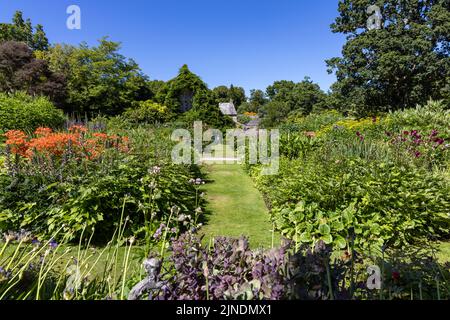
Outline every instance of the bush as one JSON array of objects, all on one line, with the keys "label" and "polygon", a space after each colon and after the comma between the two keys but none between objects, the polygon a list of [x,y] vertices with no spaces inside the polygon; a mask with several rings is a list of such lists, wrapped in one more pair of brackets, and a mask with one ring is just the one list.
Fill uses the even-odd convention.
[{"label": "bush", "polygon": [[37,128],[42,126],[54,128],[62,127],[66,119],[62,111],[55,108],[53,104],[45,97],[33,97],[29,96],[24,93],[19,92],[14,94],[9,95],[4,93],[0,93],[0,130],[6,131],[9,130],[16,130],[33,131]]},{"label": "bush", "polygon": [[140,123],[149,124],[163,123],[169,121],[174,116],[169,110],[166,106],[161,105],[148,100],[149,101],[138,102],[138,108],[129,109],[124,112],[122,116],[126,119],[135,124],[142,124]]},{"label": "bush", "polygon": [[388,131],[397,132],[401,130],[417,130],[430,132],[433,130],[437,130],[444,133],[448,136],[450,136],[450,111],[449,106],[445,105],[445,103],[441,101],[430,101],[426,106],[417,106],[416,108],[390,113],[384,122]]},{"label": "bush", "polygon": [[242,124],[246,124],[250,122],[253,119],[249,116],[244,114],[245,115],[239,115],[238,118],[238,122]]}]

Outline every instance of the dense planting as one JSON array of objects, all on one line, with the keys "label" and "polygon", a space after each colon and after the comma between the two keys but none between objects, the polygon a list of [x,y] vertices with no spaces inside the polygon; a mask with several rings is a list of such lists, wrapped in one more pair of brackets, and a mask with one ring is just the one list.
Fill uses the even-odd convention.
[{"label": "dense planting", "polygon": [[[105,241],[110,239],[121,218],[121,212],[125,211],[131,222],[126,229],[126,234],[144,235],[148,237],[159,227],[159,222],[167,220],[173,207],[177,214],[169,221],[174,234],[195,224],[198,218],[201,199],[196,188],[190,181],[195,177],[188,167],[174,166],[166,159],[151,154],[151,150],[139,150],[139,144],[133,144],[133,137],[106,134],[101,132],[93,132],[82,126],[73,126],[65,132],[53,132],[48,128],[38,128],[33,136],[28,136],[19,130],[6,132],[6,170],[0,177],[0,228],[4,230],[17,230],[23,227],[38,234],[52,236],[55,231],[62,227],[61,232],[71,239],[78,239],[82,233],[92,233],[95,227],[94,241]],[[147,142],[151,142],[152,134],[146,134]]]},{"label": "dense planting", "polygon": [[[302,128],[303,120],[292,126],[283,134],[281,151],[282,155],[280,176],[274,177],[257,176],[259,171],[256,167],[249,169],[260,188],[268,197],[275,225],[286,236],[299,244],[306,243],[313,244],[320,240],[333,245],[337,250],[349,247],[350,230],[355,230],[355,246],[380,254],[385,247],[400,248],[426,240],[447,238],[450,225],[450,182],[444,173],[449,171],[450,140],[448,134],[450,122],[442,123],[442,117],[448,117],[447,112],[436,108],[436,104],[431,104],[426,108],[418,108],[417,113],[430,113],[429,120],[436,119],[425,126],[417,126],[418,130],[410,130],[404,116],[398,113],[379,119],[354,120],[346,119],[327,124],[331,114],[325,113],[322,121],[313,120],[317,127],[306,127],[313,131],[305,132],[291,129]],[[306,118],[305,123],[312,124]]]}]

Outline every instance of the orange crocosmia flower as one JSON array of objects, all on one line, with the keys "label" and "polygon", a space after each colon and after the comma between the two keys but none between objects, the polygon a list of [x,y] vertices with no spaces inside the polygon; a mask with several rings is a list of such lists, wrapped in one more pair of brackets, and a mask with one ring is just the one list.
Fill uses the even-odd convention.
[{"label": "orange crocosmia flower", "polygon": [[40,127],[36,129],[35,134],[35,135],[40,137],[44,137],[49,135],[53,132],[51,128]]},{"label": "orange crocosmia flower", "polygon": [[68,133],[53,133],[45,136],[39,137],[33,139],[29,141],[29,146],[32,150],[49,155],[53,155],[60,156],[64,153],[69,143],[70,142],[76,144],[78,139],[77,135],[72,134]]},{"label": "orange crocosmia flower", "polygon": [[93,136],[97,138],[102,140],[106,140],[108,139],[108,135],[104,133],[94,133]]},{"label": "orange crocosmia flower", "polygon": [[17,130],[11,130],[5,133],[5,137],[7,138],[6,143],[7,146],[9,146],[12,153],[20,155],[25,156],[27,149],[28,149],[27,136],[23,131]]},{"label": "orange crocosmia flower", "polygon": [[88,131],[88,130],[85,126],[81,125],[72,125],[68,130],[69,132],[80,133],[84,133]]}]

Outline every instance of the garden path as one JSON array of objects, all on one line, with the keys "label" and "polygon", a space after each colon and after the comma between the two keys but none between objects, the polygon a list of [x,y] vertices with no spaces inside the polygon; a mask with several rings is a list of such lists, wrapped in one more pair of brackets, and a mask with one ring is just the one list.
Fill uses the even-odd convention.
[{"label": "garden path", "polygon": [[273,227],[269,219],[270,217],[262,196],[259,191],[255,188],[252,180],[244,171],[242,167],[238,164],[204,164],[203,167],[209,181],[205,186],[209,214],[207,216],[208,221],[201,231],[205,236],[205,241],[209,241],[215,237],[222,236],[237,237],[244,235],[248,237],[253,248],[258,247],[270,248],[279,244],[279,236],[272,231]]}]

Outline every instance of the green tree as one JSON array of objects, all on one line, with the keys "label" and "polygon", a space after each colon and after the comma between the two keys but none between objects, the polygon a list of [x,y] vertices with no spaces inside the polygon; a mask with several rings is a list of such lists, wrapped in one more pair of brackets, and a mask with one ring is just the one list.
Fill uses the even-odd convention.
[{"label": "green tree", "polygon": [[48,50],[49,46],[48,40],[42,25],[37,25],[34,29],[30,20],[31,19],[24,20],[23,15],[21,11],[17,11],[12,19],[12,23],[8,24],[2,23],[0,25],[0,42],[9,41],[25,42],[32,50]]},{"label": "green tree", "polygon": [[250,104],[250,110],[246,111],[251,112],[259,113],[259,110],[268,102],[267,98],[265,94],[262,90],[254,90],[256,89],[252,90],[251,89],[249,102]]},{"label": "green tree", "polygon": [[222,129],[232,127],[235,125],[231,118],[222,114],[217,104],[216,98],[213,92],[209,90],[204,89],[197,92],[193,99],[193,108],[181,115],[180,119],[185,122],[192,126],[194,121],[201,121],[208,126],[213,128]]},{"label": "green tree", "polygon": [[327,95],[321,90],[319,85],[314,83],[307,77],[301,83],[295,83],[292,81],[277,81],[272,85],[267,88],[266,93],[270,100],[270,102],[264,105],[260,110],[260,114],[266,118],[263,122],[268,126],[272,126],[280,122],[292,114],[306,115],[314,111],[320,110],[326,107]]},{"label": "green tree", "polygon": [[[450,68],[450,46],[449,42],[450,32],[450,0],[340,0],[339,5],[339,15],[332,27],[333,32],[347,34],[347,40],[342,52],[342,57],[328,60],[329,72],[335,71],[338,79],[334,89],[347,99],[348,108],[363,114],[414,107],[418,104],[423,104],[430,99],[449,98]],[[380,8],[382,17],[379,28],[370,29],[366,27],[370,15],[366,9],[375,4]]]},{"label": "green tree", "polygon": [[135,106],[136,102],[148,100],[152,95],[147,83],[147,79],[142,73],[137,63],[130,59],[126,59],[123,55],[119,54],[120,44],[103,38],[97,47],[90,47],[84,43],[78,47],[66,45],[57,45],[42,55],[49,61],[52,70],[65,74],[68,84],[68,97],[66,103],[66,111],[79,113],[115,115],[119,114],[128,108]]},{"label": "green tree", "polygon": [[221,86],[217,87],[212,90],[214,94],[217,103],[229,102],[232,101],[235,105],[236,106],[240,106],[247,101],[247,100],[244,88],[231,85],[229,88],[226,86]]}]

